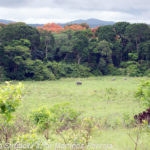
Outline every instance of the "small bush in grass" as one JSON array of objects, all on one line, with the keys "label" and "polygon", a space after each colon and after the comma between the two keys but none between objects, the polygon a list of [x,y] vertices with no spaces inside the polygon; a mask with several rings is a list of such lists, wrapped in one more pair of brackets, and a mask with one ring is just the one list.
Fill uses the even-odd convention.
[{"label": "small bush in grass", "polygon": [[148,124],[149,126],[150,122],[150,80],[146,80],[148,81],[142,81],[138,88],[138,89],[135,95],[138,99],[142,100],[144,105],[148,108],[147,110],[142,112],[143,113],[139,113],[139,114],[134,116],[134,118],[137,122],[138,123],[142,124],[142,123],[146,121]]},{"label": "small bush in grass", "polygon": [[[61,142],[65,143],[66,144],[70,144],[75,146],[71,148],[74,149],[76,149],[81,150],[86,149],[92,136],[92,134],[95,128],[95,120],[92,118],[83,118],[78,125],[79,126],[75,128],[71,128],[67,130],[62,131],[60,134],[61,138]],[[79,147],[75,147],[78,145],[80,145]]]},{"label": "small bush in grass", "polygon": [[79,115],[79,113],[72,109],[69,105],[64,103],[65,104],[61,104],[55,105],[49,109],[45,107],[39,109],[32,112],[31,117],[32,120],[37,127],[37,131],[40,133],[44,134],[44,135],[47,140],[51,137],[49,137],[49,132],[50,130],[57,133],[58,134],[63,130],[65,130],[72,127],[75,123]]},{"label": "small bush in grass", "polygon": [[71,128],[77,121],[81,113],[79,112],[78,112],[71,107],[69,103],[59,103],[61,104],[57,104],[50,108],[50,112],[53,114],[55,121],[55,122],[57,126],[57,130],[65,130],[67,128]]},{"label": "small bush in grass", "polygon": [[[63,103],[61,104],[57,104],[51,107],[50,109],[46,108],[42,108],[38,110],[32,112],[31,117],[32,121],[33,121],[37,128],[38,133],[42,133],[48,141],[48,139],[52,139],[51,140],[55,137],[52,135],[59,135],[60,138],[63,143],[67,144],[71,143],[72,144],[84,144],[85,146],[88,144],[91,137],[94,126],[94,119],[90,118],[82,118],[84,119],[79,118],[79,117],[81,113],[75,110],[67,103]],[[57,139],[55,140],[58,140],[58,136]]]},{"label": "small bush in grass", "polygon": [[49,137],[49,133],[50,127],[51,127],[54,120],[54,118],[53,118],[51,113],[50,112],[47,108],[43,107],[44,108],[41,108],[32,112],[31,116],[30,116],[33,122],[37,127],[37,131],[40,133],[44,133],[43,134],[48,141]]},{"label": "small bush in grass", "polygon": [[16,138],[15,144],[16,142],[16,147],[20,149],[31,150],[43,150],[45,148],[44,141],[44,140],[35,133],[26,133],[28,134],[20,135]]},{"label": "small bush in grass", "polygon": [[136,98],[141,99],[139,100],[143,101],[144,105],[149,108],[150,106],[150,80],[146,80],[148,81],[142,81],[140,85],[139,84],[138,89],[135,94]]}]

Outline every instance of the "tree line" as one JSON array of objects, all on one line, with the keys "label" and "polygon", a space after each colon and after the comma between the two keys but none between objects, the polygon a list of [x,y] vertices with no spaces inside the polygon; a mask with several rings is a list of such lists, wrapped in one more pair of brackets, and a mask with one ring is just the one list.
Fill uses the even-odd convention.
[{"label": "tree line", "polygon": [[118,75],[141,76],[145,75],[150,76],[150,29],[149,25],[142,23],[131,24],[127,22],[119,22],[113,25],[100,26],[94,30],[90,29],[87,24],[81,24],[87,28],[80,30],[73,30],[69,29],[62,31],[58,33],[32,27],[23,23],[15,23],[6,25],[0,24],[0,80],[24,80],[28,79],[35,80],[47,80],[58,79],[62,77],[83,77],[105,75]]}]

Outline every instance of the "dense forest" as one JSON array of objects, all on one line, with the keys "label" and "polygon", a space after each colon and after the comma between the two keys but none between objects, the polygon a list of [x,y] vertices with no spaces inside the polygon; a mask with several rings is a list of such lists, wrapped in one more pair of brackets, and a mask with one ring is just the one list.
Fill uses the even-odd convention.
[{"label": "dense forest", "polygon": [[62,77],[82,77],[106,75],[118,75],[141,76],[150,76],[150,29],[149,25],[141,23],[133,24],[126,22],[118,22],[117,24],[111,25],[102,26],[92,29],[86,24],[74,25],[69,25],[63,28],[58,25],[53,24],[49,24],[42,27],[36,28],[30,26],[23,23],[14,23],[6,25],[0,23],[0,80],[49,80],[58,79]]}]

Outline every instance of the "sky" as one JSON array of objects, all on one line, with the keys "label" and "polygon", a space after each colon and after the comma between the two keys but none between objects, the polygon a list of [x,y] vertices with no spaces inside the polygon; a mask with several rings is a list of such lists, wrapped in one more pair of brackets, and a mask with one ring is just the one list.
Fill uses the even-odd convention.
[{"label": "sky", "polygon": [[150,23],[150,0],[96,0],[0,0],[0,19],[4,19],[24,22],[29,23],[48,23],[50,22],[63,23],[74,20],[79,19],[97,18],[98,19],[108,21],[114,21],[116,22],[121,21],[125,21],[137,23],[138,22],[146,23]]}]

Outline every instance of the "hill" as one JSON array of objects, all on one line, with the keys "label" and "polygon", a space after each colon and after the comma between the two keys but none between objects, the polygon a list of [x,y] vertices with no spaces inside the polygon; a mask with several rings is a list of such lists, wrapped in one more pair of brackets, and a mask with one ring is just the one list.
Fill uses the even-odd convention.
[{"label": "hill", "polygon": [[116,22],[110,21],[105,21],[93,18],[85,20],[79,19],[81,20],[76,20],[62,24],[60,22],[59,26],[60,25],[64,27],[66,25],[73,24],[77,24],[86,23],[92,28],[99,26],[108,25],[112,25]]},{"label": "hill", "polygon": [[8,20],[0,19],[0,23],[8,24],[9,23],[14,23],[15,21]]}]

